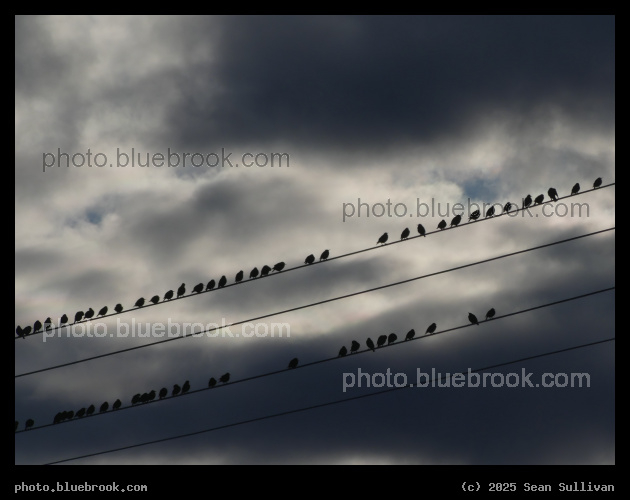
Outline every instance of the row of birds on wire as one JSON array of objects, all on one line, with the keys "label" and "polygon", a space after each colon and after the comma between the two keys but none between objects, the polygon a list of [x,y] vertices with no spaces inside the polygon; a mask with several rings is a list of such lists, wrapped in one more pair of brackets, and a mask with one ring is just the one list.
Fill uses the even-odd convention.
[{"label": "row of birds on wire", "polygon": [[[68,324],[69,318],[65,313],[61,316],[58,327],[70,325],[91,320],[96,313],[96,317],[105,316],[109,310],[108,306],[104,306],[97,314],[91,307],[86,311],[78,311],[74,317],[74,323]],[[50,330],[55,327],[50,316],[42,324],[38,319],[31,328],[31,325],[22,328],[19,324],[16,329],[16,337],[24,338],[29,335],[44,331]],[[285,262],[278,262],[272,267],[265,265],[259,271],[256,266],[250,272],[249,279],[266,276],[274,271],[281,272],[285,266]],[[534,202],[533,206],[543,203],[545,194],[540,194],[534,200],[529,193],[523,200],[523,209],[527,208]],[[557,190],[551,186],[548,191],[548,196],[554,202],[559,198]],[[481,215],[480,210],[476,210],[469,214],[468,221],[480,219]],[[190,295],[204,292],[204,283],[199,283],[193,289]],[[462,215],[457,215],[451,220],[450,227],[455,227],[461,223]],[[168,290],[161,301],[168,301],[173,299],[175,295],[174,290]],[[491,205],[485,213],[485,218],[495,217],[495,206]],[[185,282],[177,289],[177,298],[184,296],[186,292]],[[143,296],[135,302],[134,308],[142,308],[147,302]],[[385,244],[390,237],[386,231],[378,240],[376,244]],[[205,286],[205,292],[214,289],[217,284],[213,278]],[[503,208],[503,213],[509,213],[512,208],[519,208],[508,201]],[[226,286],[228,278],[224,275],[218,280],[218,289]],[[242,270],[236,274],[234,282],[239,283],[244,279],[244,271]],[[410,235],[410,228],[405,228],[402,233],[400,239],[405,241]],[[418,224],[417,229],[419,235],[426,237],[426,230],[422,224]],[[304,264],[312,264],[315,260],[315,255],[311,254],[305,258]],[[320,262],[328,259],[330,252],[327,248],[320,256]],[[580,190],[580,184],[576,182],[571,191],[571,195],[577,194]],[[442,219],[436,228],[442,230],[448,226],[446,220]],[[155,295],[148,301],[155,305],[160,301],[160,295]],[[597,188],[602,185],[602,178],[598,176],[592,187]],[[115,313],[121,313],[124,309],[119,302],[114,308]]]},{"label": "row of birds on wire", "polygon": [[[68,411],[58,412],[53,419],[53,424],[86,416],[90,416],[95,413],[96,408],[93,404],[88,407],[79,409],[76,413],[72,410]],[[157,397],[161,400],[168,396],[168,389],[164,386],[157,394],[155,389],[142,394],[138,393],[131,398],[131,405],[142,404],[152,401]],[[377,339],[376,345],[368,336],[366,343],[367,347],[373,351],[385,345],[390,345],[397,341],[398,337],[394,332],[387,335],[380,335]],[[187,379],[182,386],[175,384],[171,392],[171,398],[186,393],[190,390],[190,383]],[[353,339],[350,349],[350,353],[356,353],[360,348],[360,343]],[[296,369],[300,360],[296,357],[290,360],[287,369]],[[469,312],[468,319],[470,323],[479,326],[479,322],[475,314]],[[432,323],[426,330],[425,335],[435,333],[438,324]],[[225,384],[230,380],[230,373],[228,372],[219,378],[218,382]],[[405,337],[405,342],[415,338],[415,330],[411,328]],[[497,312],[492,308],[486,313],[485,320],[487,321],[493,318]],[[107,401],[100,405],[99,413],[105,413],[110,409]],[[343,345],[336,357],[345,357],[348,353],[348,349]],[[121,399],[117,399],[112,405],[112,410],[118,410],[122,405]],[[217,383],[216,378],[210,377],[208,384],[209,389],[215,387]],[[28,419],[25,423],[25,431],[34,425],[34,419]],[[19,430],[19,422],[15,420],[15,431]]]}]

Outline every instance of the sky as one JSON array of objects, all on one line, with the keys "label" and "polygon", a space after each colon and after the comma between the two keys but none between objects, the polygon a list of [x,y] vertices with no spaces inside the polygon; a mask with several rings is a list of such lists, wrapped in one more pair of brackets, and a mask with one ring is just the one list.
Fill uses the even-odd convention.
[{"label": "sky", "polygon": [[[21,431],[31,417],[34,428],[15,435],[15,464],[122,465],[298,464],[562,465],[615,464],[615,341],[608,342],[488,369],[487,387],[417,387],[418,373],[462,373],[615,337],[614,290],[507,317],[500,316],[615,286],[615,230],[436,275],[430,274],[615,226],[615,23],[615,16],[18,16],[15,20],[15,325],[22,327],[82,311],[123,304],[124,313],[15,340],[15,418]],[[578,195],[510,215],[484,219],[487,206],[545,194],[551,186],[564,198],[580,183]],[[225,276],[230,286],[241,269],[246,278],[238,284],[162,304],[165,293],[185,283],[187,297],[195,285]],[[48,426],[58,413],[108,401],[107,413]],[[249,323],[165,342],[165,332],[200,322],[204,329],[269,316]],[[132,396],[167,387],[165,400],[130,407]],[[366,353],[366,338],[397,333],[393,344]],[[248,279],[251,269],[283,262],[287,267],[264,278]],[[431,276],[289,312],[284,311],[426,275]],[[562,386],[574,373],[589,374],[589,387]],[[461,225],[439,232],[436,225],[461,213]],[[135,308],[136,300],[158,294],[157,306]],[[172,388],[189,380],[191,393],[172,397]],[[230,383],[195,393],[228,372]],[[465,224],[472,209],[484,211],[478,223]],[[338,357],[356,339],[360,352]],[[545,372],[561,386],[541,387]],[[415,386],[375,394],[405,381]],[[316,263],[292,271],[312,253]],[[426,228],[427,237],[416,237],[419,222]],[[436,322],[436,334],[424,336],[428,326]],[[387,245],[376,245],[381,234],[388,233]],[[417,340],[403,341],[413,327]],[[295,356],[299,368],[285,370]],[[471,326],[469,311],[482,322]],[[490,307],[496,318],[483,322]],[[331,260],[318,261],[325,249]],[[412,235],[400,242],[405,227]],[[599,176],[603,187],[591,190]]]}]

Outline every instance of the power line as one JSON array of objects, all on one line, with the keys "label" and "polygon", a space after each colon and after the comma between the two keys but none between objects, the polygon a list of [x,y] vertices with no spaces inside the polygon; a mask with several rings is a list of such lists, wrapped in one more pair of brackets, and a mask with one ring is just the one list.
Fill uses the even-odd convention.
[{"label": "power line", "polygon": [[[365,252],[415,239],[424,236],[419,234],[403,239],[401,239],[380,245],[370,247],[333,257],[330,257],[323,261],[317,261],[310,264],[299,265],[292,268],[285,269],[275,274],[269,274],[255,278],[245,279],[239,282],[234,282],[221,287],[216,287],[210,290],[203,290],[199,293],[193,292],[189,294],[155,303],[148,303],[139,308],[134,308],[123,310],[119,313],[115,312],[89,319],[54,327],[47,330],[39,330],[28,335],[28,337],[41,333],[52,333],[63,328],[69,328],[76,325],[86,323],[93,320],[106,318],[123,314],[131,311],[135,311],[146,308],[172,302],[178,300],[185,299],[211,292],[215,292],[223,288],[244,284],[278,275],[306,267],[310,267],[327,262],[347,257]],[[615,185],[614,182],[606,185],[559,198],[556,200],[550,200],[531,206],[518,208],[487,218],[479,219],[466,222],[453,227],[447,227],[442,230],[427,231],[426,235],[429,235],[463,227],[472,224],[479,223],[507,215],[511,217],[521,211],[529,210],[537,207],[541,207],[552,202],[557,202],[568,198],[572,198],[595,191],[610,187]],[[24,337],[16,336],[15,340],[19,339]],[[498,205],[497,202],[491,206]]]},{"label": "power line", "polygon": [[52,370],[118,354],[148,347],[193,336],[197,336],[227,327],[236,326],[246,323],[304,309],[363,294],[434,276],[470,267],[516,255],[576,240],[616,229],[614,227],[601,230],[570,238],[513,252],[440,271],[372,288],[365,290],[344,295],[268,314],[201,331],[193,335],[176,337],[165,339],[151,343],[110,352],[81,359],[19,374],[14,376],[17,378]]},{"label": "power line", "polygon": [[[323,363],[342,359],[338,356],[337,356],[298,365],[297,368],[277,370],[248,377],[223,384],[212,388],[206,387],[178,395],[156,400],[148,401],[147,403],[125,406],[118,409],[101,413],[95,413],[88,416],[66,420],[57,423],[47,424],[35,427],[32,427],[27,431],[23,429],[14,433],[17,434],[58,425],[63,423],[74,422],[102,415],[110,415],[126,409],[143,407],[147,404],[163,402],[189,395],[249,381],[303,368]],[[501,319],[547,307],[553,306],[579,299],[614,290],[615,286],[564,299],[497,316],[489,320],[482,321],[481,323],[492,322]],[[457,330],[474,326],[469,323],[467,324],[438,331],[432,334],[415,337],[407,341],[403,341],[382,346],[377,349],[402,345],[406,345],[410,342]],[[361,354],[371,352],[370,347],[350,355]]]},{"label": "power line", "polygon": [[[256,422],[326,407],[388,393],[399,390],[409,388],[414,386],[408,385],[390,387],[386,389],[370,393],[295,409],[281,412],[223,425],[197,431],[159,439],[107,450],[59,460],[43,464],[46,465],[52,465],[61,463],[125,450],[198,435],[206,433]],[[470,373],[479,372],[556,354],[593,346],[604,343],[614,341],[616,337],[612,337],[606,339],[530,356],[471,370]],[[445,379],[448,375],[443,375],[439,380]],[[435,380],[431,378],[431,383]]]}]

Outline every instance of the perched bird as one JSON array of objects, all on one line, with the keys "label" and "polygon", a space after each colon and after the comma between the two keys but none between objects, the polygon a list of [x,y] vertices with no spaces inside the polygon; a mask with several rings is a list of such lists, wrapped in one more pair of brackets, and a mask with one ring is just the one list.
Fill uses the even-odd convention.
[{"label": "perched bird", "polygon": [[388,345],[392,344],[393,343],[397,340],[397,335],[394,333],[390,333],[388,337]]},{"label": "perched bird", "polygon": [[427,332],[429,334],[433,334],[436,330],[437,326],[436,323],[432,323],[427,329],[425,333],[426,336]]},{"label": "perched bird", "polygon": [[288,365],[288,369],[293,369],[297,367],[298,363],[299,362],[297,357],[291,360]]},{"label": "perched bird", "polygon": [[68,316],[66,314],[62,314],[64,315],[60,318],[60,325],[62,325],[68,322]]},{"label": "perched bird", "polygon": [[446,226],[447,224],[445,220],[441,220],[437,227],[438,229],[443,230]]},{"label": "perched bird", "polygon": [[108,402],[104,402],[101,406],[99,412],[102,413],[107,411],[109,407],[109,406]]},{"label": "perched bird", "polygon": [[123,307],[119,302],[114,308],[117,313],[119,313],[123,311]]},{"label": "perched bird", "polygon": [[377,244],[384,244],[388,239],[388,233],[386,232],[387,233],[383,233],[379,239],[378,238]]},{"label": "perched bird", "polygon": [[95,406],[94,405],[90,405],[86,411],[86,415],[91,415],[93,414],[95,410]]},{"label": "perched bird", "polygon": [[457,226],[461,221],[461,215],[456,215],[452,220],[450,224],[450,227]]},{"label": "perched bird", "polygon": [[478,321],[476,317],[473,313],[469,313],[468,316],[469,321],[473,324],[476,324],[478,327],[479,325]]},{"label": "perched bird", "polygon": [[177,296],[178,298],[184,295],[185,293],[185,283],[181,283],[183,284],[178,288],[177,292]]},{"label": "perched bird", "polygon": [[523,201],[523,208],[527,208],[532,203],[532,199],[531,195],[528,194],[526,198]]},{"label": "perched bird", "polygon": [[182,387],[182,394],[187,393],[190,389],[190,382],[187,380],[186,380]]},{"label": "perched bird", "polygon": [[215,386],[217,382],[212,376],[209,380],[208,386],[211,388]]},{"label": "perched bird", "polygon": [[409,228],[405,228],[401,234],[401,240],[409,238],[410,232]]},{"label": "perched bird", "polygon": [[206,287],[206,291],[214,289],[214,288],[216,284],[214,279],[211,279],[208,283]]},{"label": "perched bird", "polygon": [[141,394],[138,393],[133,396],[131,401],[132,403],[132,405],[134,405],[140,402],[141,398]]},{"label": "perched bird", "polygon": [[242,270],[238,272],[235,277],[235,282],[239,282],[242,281],[244,274]]},{"label": "perched bird", "polygon": [[172,299],[174,295],[174,291],[172,290],[170,290],[166,292],[163,300],[170,300]]},{"label": "perched bird", "polygon": [[103,306],[105,307],[101,308],[98,314],[98,316],[102,316],[106,315],[108,310],[108,306]]},{"label": "perched bird", "polygon": [[315,258],[316,257],[312,254],[311,254],[307,256],[304,262],[306,264],[312,264],[314,262]]},{"label": "perched bird", "polygon": [[29,325],[30,326],[26,326],[22,331],[22,338],[31,334],[32,327]]},{"label": "perched bird", "polygon": [[154,295],[150,300],[153,304],[157,304],[158,303],[160,299],[159,295]]},{"label": "perched bird", "polygon": [[579,192],[580,188],[580,187],[579,183],[576,183],[573,187],[571,191],[571,195],[577,194]]},{"label": "perched bird", "polygon": [[164,387],[160,390],[159,395],[159,399],[162,399],[167,396],[168,392],[168,389],[165,387]]},{"label": "perched bird", "polygon": [[480,216],[480,210],[474,210],[469,216],[469,221],[472,220],[477,220]]},{"label": "perched bird", "polygon": [[176,396],[177,395],[181,392],[181,388],[179,385],[175,384],[173,387],[172,394],[172,396]]},{"label": "perched bird", "polygon": [[360,343],[354,340],[353,339],[351,346],[350,352],[353,353],[357,351],[360,347]]},{"label": "perched bird", "polygon": [[86,408],[84,407],[83,407],[77,411],[76,416],[78,418],[82,418],[84,417],[86,412]]},{"label": "perched bird", "polygon": [[505,213],[509,213],[510,210],[512,206],[511,202],[508,202],[504,205],[503,210]]},{"label": "perched bird", "polygon": [[156,392],[155,390],[151,390],[148,394],[148,398],[150,401],[154,400],[156,396]]},{"label": "perched bird", "polygon": [[91,307],[85,313],[84,317],[86,318],[84,319],[90,319],[94,316],[95,312]]},{"label": "perched bird", "polygon": [[148,402],[149,400],[149,393],[145,392],[140,396],[140,400],[139,401],[143,404]]},{"label": "perched bird", "polygon": [[38,320],[36,320],[33,326],[33,331],[34,333],[40,331],[42,327],[42,323]]},{"label": "perched bird", "polygon": [[271,269],[268,265],[264,265],[262,269],[261,270],[261,276],[267,276],[271,270]]},{"label": "perched bird", "polygon": [[251,279],[255,279],[259,275],[259,271],[257,267],[254,267],[251,271],[249,277]]},{"label": "perched bird", "polygon": [[485,218],[492,217],[495,215],[495,207],[494,205],[490,207],[486,213]]},{"label": "perched bird", "polygon": [[198,283],[193,289],[192,293],[201,293],[203,290],[203,283]]},{"label": "perched bird", "polygon": [[81,318],[82,320],[84,314],[83,311],[78,311],[75,315],[74,321],[76,322],[74,323],[81,321]]},{"label": "perched bird", "polygon": [[324,261],[328,259],[330,252],[327,248],[320,256],[320,261]]},{"label": "perched bird", "polygon": [[145,300],[145,299],[141,297],[141,298],[138,299],[135,304],[136,307],[143,307]]},{"label": "perched bird", "polygon": [[276,271],[280,272],[285,267],[285,263],[283,262],[278,262],[280,263],[276,263],[273,268],[272,271]]},{"label": "perched bird", "polygon": [[[53,420],[53,424],[56,424],[62,421],[63,417],[63,413],[62,412],[58,412],[55,416]],[[83,408],[84,413],[85,412],[85,408]],[[16,423],[17,425],[17,422]]]},{"label": "perched bird", "polygon": [[113,404],[112,408],[115,410],[119,409],[121,407],[122,403],[120,399],[117,399]]},{"label": "perched bird", "polygon": [[377,345],[378,347],[382,347],[385,343],[387,340],[387,335],[382,335],[378,337],[377,341]]},{"label": "perched bird", "polygon": [[25,430],[30,428],[34,426],[34,420],[32,419],[28,419],[25,423]]},{"label": "perched bird", "polygon": [[64,412],[65,419],[69,420],[73,418],[74,416],[74,411],[70,410],[72,411]]},{"label": "perched bird", "polygon": [[596,188],[600,187],[602,184],[602,179],[603,178],[599,177],[594,181],[593,187]]},{"label": "perched bird", "polygon": [[372,338],[368,338],[366,341],[366,345],[371,349],[375,352],[375,347],[374,342],[370,339]]},{"label": "perched bird", "polygon": [[495,310],[496,309],[492,308],[487,312],[485,319],[487,320],[493,318],[495,314]]},{"label": "perched bird", "polygon": [[23,330],[19,324],[16,329],[16,335],[23,338],[24,336]]},{"label": "perched bird", "polygon": [[550,187],[548,191],[548,195],[552,201],[557,201],[558,197],[558,194],[555,188],[551,187]]},{"label": "perched bird", "polygon": [[219,281],[218,286],[220,288],[224,287],[227,283],[227,279],[225,275],[222,275],[222,276]]},{"label": "perched bird", "polygon": [[409,340],[414,338],[415,334],[415,330],[413,329],[411,329],[406,335],[405,340]]},{"label": "perched bird", "polygon": [[47,330],[51,329],[52,320],[49,316],[44,322],[44,326],[45,330]]},{"label": "perched bird", "polygon": [[230,377],[230,372],[226,373],[220,377],[219,381],[223,383],[227,383],[229,381]]},{"label": "perched bird", "polygon": [[342,357],[346,356],[347,352],[347,348],[345,346],[341,346],[343,347],[339,350],[338,357]]},{"label": "perched bird", "polygon": [[544,194],[540,194],[535,198],[534,203],[535,205],[540,204],[544,201]]},{"label": "perched bird", "polygon": [[422,236],[426,237],[426,231],[423,225],[422,224],[418,224],[417,229],[418,233]]}]

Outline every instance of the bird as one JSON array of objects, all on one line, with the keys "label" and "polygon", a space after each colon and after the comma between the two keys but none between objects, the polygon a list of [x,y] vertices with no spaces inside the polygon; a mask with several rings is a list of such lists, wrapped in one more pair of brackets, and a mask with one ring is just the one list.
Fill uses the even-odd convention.
[{"label": "bird", "polygon": [[580,187],[579,183],[576,183],[573,187],[571,191],[571,195],[577,194],[579,192],[580,188]]},{"label": "bird", "polygon": [[505,213],[509,213],[510,210],[512,206],[511,202],[508,202],[504,205],[503,210]]},{"label": "bird", "polygon": [[445,220],[441,220],[437,227],[438,229],[443,230],[446,226],[447,224]]},{"label": "bird", "polygon": [[480,210],[474,210],[469,216],[469,221],[472,220],[477,220],[480,216]]},{"label": "bird", "polygon": [[149,393],[145,392],[140,397],[139,401],[144,404],[145,403],[149,401]]},{"label": "bird", "polygon": [[84,317],[86,318],[84,319],[91,319],[94,315],[95,314],[94,310],[90,307],[85,313]]},{"label": "bird", "polygon": [[486,315],[485,319],[487,320],[493,318],[495,314],[495,310],[496,309],[492,308],[486,313]]},{"label": "bird", "polygon": [[343,347],[339,350],[338,357],[342,357],[346,356],[347,352],[347,348],[345,346],[341,346]]},{"label": "bird", "polygon": [[251,271],[249,277],[250,279],[254,279],[259,275],[259,271],[257,267],[254,267]]},{"label": "bird", "polygon": [[208,386],[211,388],[215,386],[217,382],[212,376],[209,380]]},{"label": "bird", "polygon": [[495,215],[495,209],[494,205],[490,207],[486,213],[485,218],[492,217]]},{"label": "bird", "polygon": [[84,314],[83,311],[78,311],[75,315],[74,321],[76,322],[74,323],[78,322],[82,319]]},{"label": "bird", "polygon": [[366,344],[368,347],[368,348],[372,349],[373,352],[375,352],[375,347],[374,342],[370,339],[372,338],[367,338],[366,343]]},{"label": "bird", "polygon": [[450,227],[457,226],[461,221],[461,215],[457,215],[451,220]]},{"label": "bird", "polygon": [[388,345],[392,344],[393,343],[397,340],[397,335],[394,333],[390,333],[388,337]]},{"label": "bird", "polygon": [[432,323],[427,329],[425,333],[426,336],[427,332],[429,334],[433,334],[435,331],[437,327],[436,323]]},{"label": "bird", "polygon": [[387,340],[387,335],[382,335],[378,337],[377,341],[377,345],[378,347],[382,347],[385,343]]},{"label": "bird", "polygon": [[220,288],[224,287],[227,283],[227,279],[225,275],[222,275],[222,276],[219,281],[218,286]]},{"label": "bird", "polygon": [[117,313],[119,313],[123,310],[123,306],[119,303],[114,307],[116,308],[114,308]]},{"label": "bird", "polygon": [[33,326],[33,331],[34,333],[38,331],[42,328],[42,323],[38,320],[36,320]]},{"label": "bird", "polygon": [[594,181],[593,188],[597,188],[601,186],[602,184],[602,179],[603,178],[599,177]]},{"label": "bird", "polygon": [[388,239],[388,233],[386,232],[378,239],[377,244],[377,245],[380,244],[385,244],[385,243]]},{"label": "bird", "polygon": [[30,326],[26,326],[22,331],[22,338],[31,334],[32,327],[29,325]]},{"label": "bird", "polygon": [[534,203],[535,205],[540,204],[543,202],[544,198],[544,194],[540,194],[535,198]]},{"label": "bird", "polygon": [[135,304],[136,307],[143,307],[145,301],[146,300],[142,297],[138,299]]},{"label": "bird", "polygon": [[160,390],[159,395],[159,399],[162,399],[167,396],[168,392],[168,389],[165,387],[164,387]]},{"label": "bird", "polygon": [[230,373],[228,372],[226,373],[220,377],[219,381],[223,383],[227,383],[229,381],[230,377]]},{"label": "bird", "polygon": [[469,312],[468,317],[469,321],[473,324],[476,324],[478,327],[479,325],[478,320],[474,314]]},{"label": "bird", "polygon": [[297,357],[291,360],[288,365],[288,369],[293,369],[297,367],[298,363],[299,362]]},{"label": "bird", "polygon": [[102,316],[106,315],[108,310],[108,306],[105,306],[99,310],[98,316]]},{"label": "bird", "polygon": [[216,284],[214,279],[211,279],[208,283],[206,287],[206,291],[211,290],[215,287]]},{"label": "bird", "polygon": [[182,395],[190,390],[190,382],[187,380],[186,380],[182,387]]},{"label": "bird", "polygon": [[119,409],[121,407],[122,403],[120,399],[117,399],[113,404],[112,408],[115,410]]},{"label": "bird", "polygon": [[170,300],[172,299],[174,295],[174,291],[172,290],[170,290],[166,292],[163,300]]},{"label": "bird", "polygon": [[25,430],[28,429],[34,425],[34,420],[32,419],[28,419],[25,423]]},{"label": "bird", "polygon": [[95,406],[94,405],[90,405],[86,411],[86,415],[91,415],[93,414],[95,410]]},{"label": "bird", "polygon": [[280,272],[285,267],[285,263],[283,262],[279,262],[274,265],[272,271],[276,271]]},{"label": "bird", "polygon": [[76,416],[76,417],[81,418],[85,417],[86,409],[87,408],[83,407],[77,411]]},{"label": "bird", "polygon": [[156,395],[156,391],[155,390],[151,390],[148,394],[148,398],[150,401],[154,400]]},{"label": "bird", "polygon": [[268,265],[264,265],[262,269],[261,270],[261,276],[267,276],[271,270],[271,269]]},{"label": "bird", "polygon": [[410,232],[409,228],[405,228],[401,234],[401,240],[409,238]]},{"label": "bird", "polygon": [[132,405],[134,405],[140,402],[141,396],[142,395],[138,393],[133,396],[131,401],[132,403]]},{"label": "bird", "polygon": [[74,411],[70,410],[72,411],[65,412],[65,419],[71,420],[69,419],[71,419],[75,416]]},{"label": "bird", "polygon": [[413,329],[411,329],[406,335],[405,339],[406,341],[414,338],[415,334],[415,330]]},{"label": "bird", "polygon": [[241,270],[236,274],[235,278],[235,282],[239,282],[242,281],[243,277],[243,270]]},{"label": "bird", "polygon": [[324,250],[320,256],[320,261],[324,261],[328,259],[330,252],[327,248],[325,251]]},{"label": "bird", "polygon": [[523,201],[523,208],[527,208],[532,202],[532,199],[530,194],[528,194],[526,198]]},{"label": "bird", "polygon": [[64,315],[60,318],[60,325],[62,325],[68,322],[68,316],[66,314],[62,314]]},{"label": "bird", "polygon": [[177,296],[178,298],[183,295],[185,294],[185,283],[181,283],[183,284],[178,288],[177,292]]},{"label": "bird", "polygon": [[100,413],[106,412],[109,407],[109,406],[108,402],[104,402],[101,406],[99,410]]},{"label": "bird", "polygon": [[23,338],[24,336],[23,330],[19,324],[16,329],[16,335]]},{"label": "bird", "polygon": [[154,295],[150,300],[153,304],[157,304],[158,303],[160,299],[159,295]]},{"label": "bird", "polygon": [[360,347],[360,343],[355,340],[353,340],[351,346],[350,352],[353,353],[357,351]]},{"label": "bird", "polygon": [[418,224],[417,229],[418,233],[422,236],[426,237],[426,231],[423,225],[422,224]]},{"label": "bird", "polygon": [[181,388],[179,385],[175,384],[173,387],[172,394],[172,396],[176,396],[177,395],[181,392]]},{"label": "bird", "polygon": [[312,254],[311,254],[307,256],[304,262],[304,264],[308,264],[309,265],[313,263],[315,259],[315,256]]},{"label": "bird", "polygon": [[201,293],[203,290],[203,283],[198,283],[193,289],[192,293]]},{"label": "bird", "polygon": [[549,196],[551,200],[556,201],[558,198],[558,194],[555,188],[551,187],[550,187],[548,191],[548,196]]}]

